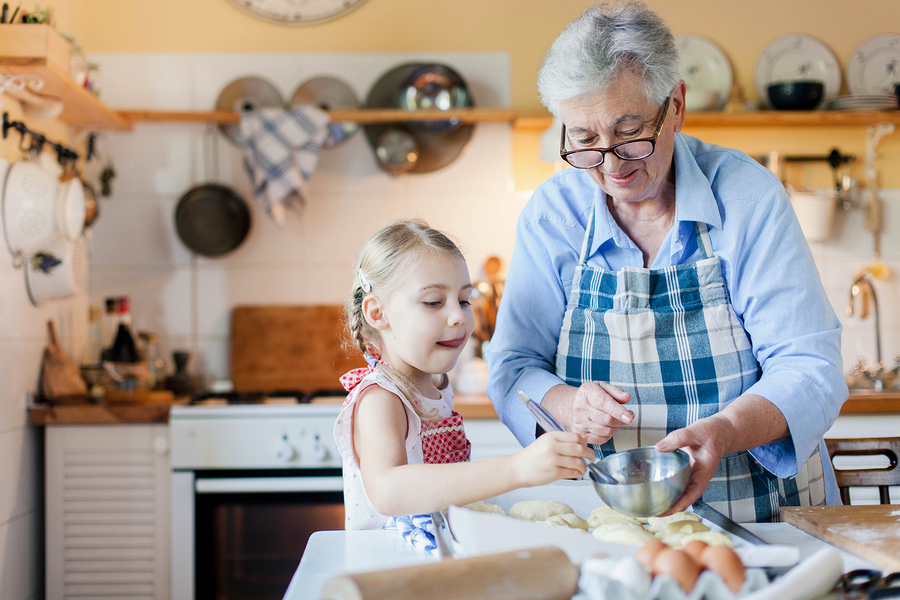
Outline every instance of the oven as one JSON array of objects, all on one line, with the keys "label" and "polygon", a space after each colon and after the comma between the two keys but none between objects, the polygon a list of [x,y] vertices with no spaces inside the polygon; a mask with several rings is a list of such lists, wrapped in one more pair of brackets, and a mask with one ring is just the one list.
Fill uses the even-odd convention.
[{"label": "oven", "polygon": [[294,401],[288,404],[214,402],[172,407],[170,414],[171,458],[171,488],[172,598],[180,600],[281,600],[300,559],[310,535],[319,530],[343,529],[344,517],[341,460],[333,440],[333,424],[339,411],[341,398],[332,398],[326,403]]}]

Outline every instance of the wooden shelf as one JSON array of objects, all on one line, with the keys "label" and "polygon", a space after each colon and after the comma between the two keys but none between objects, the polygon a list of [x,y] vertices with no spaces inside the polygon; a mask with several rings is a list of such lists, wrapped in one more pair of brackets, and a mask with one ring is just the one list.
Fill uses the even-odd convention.
[{"label": "wooden shelf", "polygon": [[[695,112],[687,114],[686,127],[813,127],[836,126],[866,126],[885,121],[900,125],[900,111],[864,112],[838,111],[757,111],[740,113],[712,112]],[[552,118],[545,113],[507,109],[472,108],[449,111],[436,110],[422,111],[408,111],[400,109],[364,109],[349,111],[329,111],[331,118],[335,121],[347,121],[362,124],[375,124],[414,121],[439,121],[455,118],[466,124],[485,122],[510,122],[518,130],[544,130],[552,124]],[[129,109],[118,111],[121,117],[130,122],[210,122],[224,124],[235,124],[239,122],[239,114],[231,111],[167,111]]]},{"label": "wooden shelf", "polygon": [[34,75],[43,79],[43,86],[36,93],[62,100],[64,107],[59,119],[75,126],[128,131],[131,127],[130,122],[102,103],[98,98],[82,87],[78,86],[69,74],[69,46],[57,31],[48,25],[30,24],[0,25],[0,73],[11,75]]},{"label": "wooden shelf", "polygon": [[[369,109],[328,111],[332,120],[338,122],[353,122],[361,124],[377,124],[416,121],[444,121],[456,117],[461,123],[468,124],[483,122],[513,122],[525,117],[542,118],[539,113],[532,114],[506,109],[473,108],[454,110],[433,110],[411,111],[400,109]],[[119,115],[130,122],[210,122],[224,124],[235,124],[239,122],[239,114],[232,111],[166,111],[129,109],[119,111]]]}]

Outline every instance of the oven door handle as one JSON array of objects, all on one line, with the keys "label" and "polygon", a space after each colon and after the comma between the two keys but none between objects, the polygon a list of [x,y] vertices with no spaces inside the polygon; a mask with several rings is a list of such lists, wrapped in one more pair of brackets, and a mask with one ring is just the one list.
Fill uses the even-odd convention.
[{"label": "oven door handle", "polygon": [[343,478],[339,476],[330,476],[322,477],[314,476],[312,477],[280,477],[202,478],[196,478],[195,483],[195,489],[198,494],[237,493],[274,493],[297,492],[343,492]]}]

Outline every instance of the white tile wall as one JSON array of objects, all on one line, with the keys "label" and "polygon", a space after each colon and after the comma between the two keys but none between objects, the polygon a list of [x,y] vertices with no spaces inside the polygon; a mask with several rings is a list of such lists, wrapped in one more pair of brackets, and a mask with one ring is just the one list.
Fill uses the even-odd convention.
[{"label": "white tile wall", "polygon": [[[307,188],[307,204],[291,211],[285,228],[278,228],[253,202],[240,150],[206,124],[138,124],[132,132],[109,136],[117,173],[113,197],[102,201],[102,215],[96,227],[92,265],[91,301],[99,304],[106,295],[131,294],[137,326],[160,332],[162,349],[187,348],[197,355],[191,364],[209,379],[228,376],[228,333],[231,308],[242,303],[341,303],[350,279],[349,269],[359,245],[375,229],[392,218],[418,216],[455,235],[466,253],[473,278],[491,253],[508,260],[512,248],[515,222],[528,193],[513,193],[510,126],[506,124],[480,124],[459,159],[437,172],[394,177],[385,174],[378,166],[362,131],[339,147],[325,151]],[[317,54],[93,55],[105,72],[104,100],[116,107],[209,110],[226,84],[240,76],[257,75],[273,82],[287,101],[299,85],[313,76],[327,75],[344,80],[363,101],[380,74],[403,62],[433,60],[449,64],[464,74],[478,106],[505,107],[510,104],[509,59],[505,53],[458,53],[434,55],[321,53]],[[253,226],[245,243],[230,255],[215,259],[195,257],[178,241],[173,222],[174,208],[183,192],[211,176],[233,187],[251,203]],[[827,292],[845,327],[842,350],[845,369],[851,368],[859,355],[875,359],[873,319],[846,318],[844,311],[852,275],[872,261],[870,235],[864,230],[862,210],[839,211],[834,234],[828,242],[810,244]],[[875,283],[881,310],[883,357],[887,360],[900,351],[900,281],[897,276]],[[900,274],[900,190],[884,190],[883,261]],[[205,156],[204,143],[213,132],[217,152]]]},{"label": "white tile wall", "polygon": [[[188,349],[194,354],[190,366],[210,380],[229,377],[228,325],[234,305],[252,303],[341,303],[348,288],[351,264],[360,245],[373,231],[393,218],[419,216],[456,235],[468,258],[473,277],[490,253],[509,258],[519,203],[513,195],[510,124],[483,124],[475,127],[472,138],[457,160],[437,172],[393,177],[380,170],[362,130],[341,146],[323,152],[307,190],[305,205],[293,208],[281,229],[254,203],[241,152],[214,127],[203,124],[138,124],[131,133],[110,134],[105,142],[117,173],[111,198],[101,200],[101,214],[94,231],[90,296],[99,305],[106,296],[131,295],[135,327],[158,332],[165,357],[170,359],[172,349]],[[104,71],[104,101],[114,107],[211,110],[222,89],[234,79],[252,74],[270,80],[288,101],[296,88],[310,77],[324,75],[339,77],[355,90],[361,102],[380,75],[400,63],[434,60],[450,65],[464,75],[478,106],[507,107],[510,102],[509,59],[505,53],[397,54],[324,54],[93,55]],[[232,254],[214,259],[193,256],[180,242],[174,227],[174,208],[187,189],[211,178],[234,188],[251,206],[253,224],[247,240]]]}]

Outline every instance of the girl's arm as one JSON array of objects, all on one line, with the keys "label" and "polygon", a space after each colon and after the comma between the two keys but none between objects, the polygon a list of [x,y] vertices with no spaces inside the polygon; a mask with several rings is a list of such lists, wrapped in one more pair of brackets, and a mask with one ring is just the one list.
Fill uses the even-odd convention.
[{"label": "girl's arm", "polygon": [[593,459],[595,455],[577,435],[570,433],[548,433],[516,454],[481,461],[447,464],[408,464],[405,445],[408,423],[404,406],[397,396],[377,386],[372,386],[357,403],[354,418],[354,447],[366,491],[375,508],[382,514],[390,516],[427,513],[488,498],[514,489],[549,483],[558,479],[580,477],[586,471],[581,457]]}]

